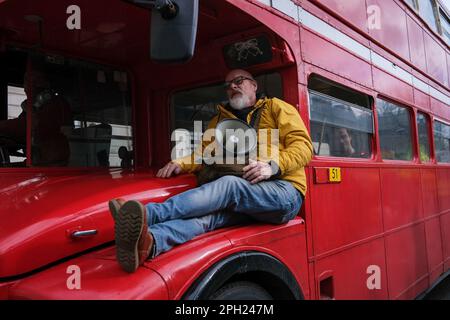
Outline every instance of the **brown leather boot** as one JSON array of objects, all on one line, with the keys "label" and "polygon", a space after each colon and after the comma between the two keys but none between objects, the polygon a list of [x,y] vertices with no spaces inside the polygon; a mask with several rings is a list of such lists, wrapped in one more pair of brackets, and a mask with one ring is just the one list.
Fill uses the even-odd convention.
[{"label": "brown leather boot", "polygon": [[154,238],[148,231],[146,208],[139,201],[127,201],[120,209],[117,216],[115,226],[116,253],[117,259],[121,267],[126,271],[130,273],[135,272],[137,268],[145,262],[152,252],[154,242]]},{"label": "brown leather boot", "polygon": [[126,201],[125,199],[121,198],[117,198],[109,201],[109,209],[114,221],[117,219],[118,213],[120,209],[124,204]]}]

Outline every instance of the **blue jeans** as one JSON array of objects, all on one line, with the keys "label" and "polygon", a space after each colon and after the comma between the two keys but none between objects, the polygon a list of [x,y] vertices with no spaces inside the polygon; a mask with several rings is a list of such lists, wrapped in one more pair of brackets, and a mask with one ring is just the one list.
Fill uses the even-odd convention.
[{"label": "blue jeans", "polygon": [[154,238],[156,247],[153,253],[153,257],[193,238],[198,235],[223,227],[255,221],[259,221],[277,224],[285,223],[295,217],[300,209],[303,197],[289,182],[282,180],[263,181],[253,185],[243,178],[232,176],[224,176],[214,181],[176,195],[161,203],[150,203],[146,205],[149,230]]}]

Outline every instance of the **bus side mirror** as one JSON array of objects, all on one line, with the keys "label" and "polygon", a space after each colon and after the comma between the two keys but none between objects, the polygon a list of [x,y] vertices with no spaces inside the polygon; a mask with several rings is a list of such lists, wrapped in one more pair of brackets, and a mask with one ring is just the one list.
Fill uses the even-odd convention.
[{"label": "bus side mirror", "polygon": [[177,11],[175,17],[167,17],[167,12],[163,10],[152,10],[151,21],[151,43],[150,52],[151,59],[157,62],[169,63],[176,62],[184,62],[189,60],[193,56],[194,52],[196,38],[199,6],[197,0],[171,0]]},{"label": "bus side mirror", "polygon": [[151,10],[150,41],[150,55],[151,59],[157,62],[167,63],[182,62],[188,61],[192,57],[194,53],[197,29],[199,2],[198,0],[124,0],[124,1],[146,9]]}]

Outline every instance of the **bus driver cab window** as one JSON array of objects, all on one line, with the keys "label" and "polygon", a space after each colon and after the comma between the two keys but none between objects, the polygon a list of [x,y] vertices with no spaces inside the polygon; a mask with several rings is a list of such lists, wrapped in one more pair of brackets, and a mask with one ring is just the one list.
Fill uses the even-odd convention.
[{"label": "bus driver cab window", "polygon": [[60,56],[32,53],[17,48],[13,48],[0,55],[1,62],[5,66],[1,75],[2,93],[5,101],[0,109],[0,166],[5,167],[96,167],[100,168],[121,167],[126,169],[133,167],[133,143],[131,121],[131,100],[127,73],[113,68],[83,61],[71,59]]}]

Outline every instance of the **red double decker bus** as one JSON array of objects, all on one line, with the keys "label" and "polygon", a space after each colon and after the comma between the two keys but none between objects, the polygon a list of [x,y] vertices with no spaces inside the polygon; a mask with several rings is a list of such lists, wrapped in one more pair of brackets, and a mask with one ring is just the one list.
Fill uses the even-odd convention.
[{"label": "red double decker bus", "polygon": [[[412,299],[421,295],[449,273],[450,259],[450,28],[448,13],[439,1],[315,0],[234,0],[178,1],[179,15],[191,17],[189,28],[174,27],[170,19],[160,22],[157,12],[148,10],[156,1],[143,1],[97,0],[50,1],[2,0],[0,10],[0,299],[359,299]],[[261,95],[280,98],[297,107],[313,139],[314,157],[307,168],[308,190],[303,207],[295,219],[284,225],[255,224],[231,227],[204,234],[149,261],[133,274],[124,273],[116,262],[112,219],[108,210],[107,200],[118,197],[156,203],[197,185],[195,175],[183,175],[168,179],[156,179],[156,171],[170,159],[175,130],[194,131],[194,120],[207,122],[216,112],[215,105],[227,99],[222,86],[223,75],[234,68],[245,68],[255,75]],[[185,62],[166,64],[164,60]]]}]

